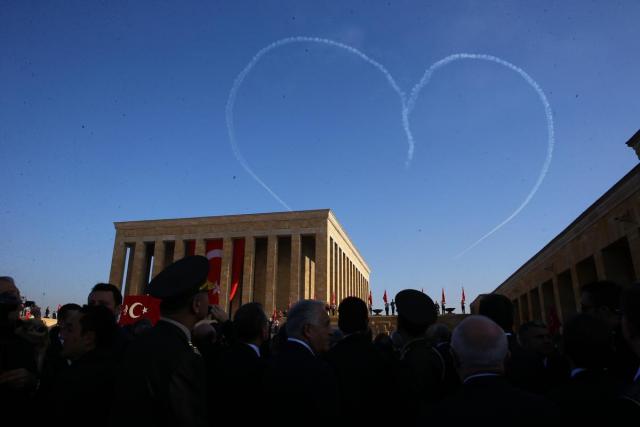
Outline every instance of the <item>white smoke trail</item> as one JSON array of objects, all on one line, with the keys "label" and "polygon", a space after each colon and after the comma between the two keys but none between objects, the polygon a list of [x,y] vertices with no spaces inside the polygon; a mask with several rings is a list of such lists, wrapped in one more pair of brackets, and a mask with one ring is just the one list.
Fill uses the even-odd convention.
[{"label": "white smoke trail", "polygon": [[482,60],[496,63],[518,73],[537,93],[544,107],[547,123],[547,131],[548,137],[547,150],[547,154],[537,180],[523,202],[505,219],[461,252],[454,257],[458,259],[512,220],[516,216],[526,207],[538,190],[548,171],[552,158],[555,142],[553,117],[550,105],[544,93],[536,81],[523,70],[515,65],[495,56],[480,54],[459,53],[448,56],[436,62],[426,70],[419,83],[412,89],[411,94],[406,106],[407,112],[407,125],[408,123],[408,115],[413,108],[422,88],[427,85],[435,70],[455,61],[466,59],[471,59]]},{"label": "white smoke trail", "polygon": [[421,79],[413,88],[407,102],[405,94],[400,88],[388,70],[382,65],[354,47],[328,39],[314,37],[299,36],[282,39],[274,42],[259,51],[238,75],[235,80],[229,95],[226,106],[226,122],[230,143],[235,156],[245,170],[270,194],[283,206],[288,210],[292,210],[251,168],[243,156],[236,142],[233,114],[237,93],[248,74],[265,54],[282,46],[295,43],[317,43],[340,48],[357,56],[373,66],[383,74],[394,91],[400,99],[403,129],[407,137],[408,149],[405,167],[409,166],[414,154],[414,140],[410,127],[409,116],[414,107],[421,90],[427,85],[436,70],[454,61],[465,59],[475,59],[493,62],[506,67],[516,72],[536,91],[544,106],[547,122],[548,139],[547,154],[541,171],[535,184],[523,202],[504,220],[456,256],[456,260],[462,256],[508,223],[524,209],[538,190],[548,171],[552,158],[554,143],[554,131],[553,118],[550,105],[544,93],[536,81],[520,68],[500,58],[484,54],[470,54],[466,53],[454,54],[438,61],[432,65],[426,70]]},{"label": "white smoke trail", "polygon": [[[390,73],[385,67],[362,52],[351,46],[331,40],[315,37],[298,36],[282,39],[272,43],[259,51],[245,67],[236,78],[229,95],[226,106],[226,119],[227,129],[231,145],[235,156],[246,171],[282,205],[288,210],[292,210],[251,168],[241,153],[238,147],[235,136],[233,117],[233,111],[238,91],[248,74],[265,54],[275,49],[288,44],[297,43],[317,43],[340,48],[354,54],[367,62],[383,73],[392,88],[400,98],[401,105],[404,117],[405,105],[405,95],[396,82]],[[409,131],[408,136],[409,147],[407,165],[413,156],[413,147],[414,141]]]}]

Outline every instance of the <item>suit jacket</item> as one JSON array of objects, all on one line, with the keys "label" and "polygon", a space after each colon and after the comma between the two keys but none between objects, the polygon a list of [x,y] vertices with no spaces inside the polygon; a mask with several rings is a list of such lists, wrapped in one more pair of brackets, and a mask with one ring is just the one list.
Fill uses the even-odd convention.
[{"label": "suit jacket", "polygon": [[367,425],[371,423],[389,421],[391,413],[385,410],[382,414],[371,408],[372,403],[378,400],[381,391],[386,392],[390,391],[392,386],[391,363],[371,341],[368,335],[360,333],[355,333],[340,340],[326,355],[326,359],[336,375],[340,392],[341,423],[348,425]]},{"label": "suit jacket", "polygon": [[53,419],[64,420],[65,426],[84,426],[88,424],[98,427],[108,425],[109,418],[102,415],[96,416],[96,405],[105,408],[111,408],[115,393],[115,363],[109,352],[96,350],[88,353],[65,369],[59,372],[54,382],[54,387],[50,389],[46,404],[51,406],[47,414],[54,414]]},{"label": "suit jacket", "polygon": [[281,351],[272,360],[266,369],[263,382],[264,392],[268,405],[267,417],[271,417],[271,422],[280,425],[329,425],[336,422],[339,409],[337,382],[333,373],[327,364],[302,345],[292,341],[287,341],[283,346]]},{"label": "suit jacket", "polygon": [[205,372],[203,360],[200,355],[191,344],[184,332],[176,326],[161,320],[150,330],[139,337],[129,345],[125,354],[123,365],[118,381],[117,399],[114,408],[118,409],[112,416],[111,424],[118,427],[147,425],[162,426],[205,426],[207,421],[206,410]]},{"label": "suit jacket", "polygon": [[618,395],[618,384],[605,370],[587,370],[578,373],[562,385],[552,390],[548,395],[550,399],[557,403],[561,416],[568,420],[576,420],[581,419],[588,421],[600,420],[609,418],[614,412],[612,408]]},{"label": "suit jacket", "polygon": [[[455,394],[446,398],[432,407],[423,417],[434,425],[452,425],[456,426],[481,425],[501,426],[546,425],[553,421],[555,412],[552,404],[544,398],[513,387],[504,376],[479,376],[467,380]],[[421,424],[426,426],[426,421]]]},{"label": "suit jacket", "polygon": [[[21,337],[15,334],[13,329],[6,327],[0,329],[0,373],[11,370],[23,368],[29,371],[35,375],[37,374],[35,351],[32,345]],[[24,415],[28,412],[31,401],[31,394],[34,390],[16,390],[4,384],[0,384],[0,396],[1,408],[10,408],[11,410],[4,411],[2,420],[3,424],[10,425],[14,421],[19,422]]]},{"label": "suit jacket", "polygon": [[638,378],[629,386],[625,389],[621,396],[620,395],[616,402],[616,408],[622,420],[637,419],[640,417],[640,378]]},{"label": "suit jacket", "polygon": [[241,414],[243,424],[251,425],[261,423],[264,418],[265,406],[265,397],[262,391],[262,379],[266,365],[265,360],[257,354],[253,348],[243,342],[237,342],[223,351],[215,365],[207,363],[207,368],[214,371],[206,373],[209,379],[208,389],[212,391],[209,395],[209,406],[213,411],[210,415],[210,425],[220,425],[220,421],[229,421],[236,422]]}]

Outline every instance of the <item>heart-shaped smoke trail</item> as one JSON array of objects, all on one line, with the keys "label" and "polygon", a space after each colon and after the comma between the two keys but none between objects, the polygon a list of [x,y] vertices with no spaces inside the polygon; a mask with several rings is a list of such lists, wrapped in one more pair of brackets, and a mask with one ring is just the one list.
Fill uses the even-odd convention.
[{"label": "heart-shaped smoke trail", "polygon": [[455,61],[467,59],[489,61],[503,66],[519,74],[537,93],[544,107],[547,123],[548,140],[546,157],[536,182],[522,203],[505,219],[457,255],[454,258],[459,258],[493,234],[513,219],[526,207],[538,190],[548,171],[552,159],[553,149],[555,143],[553,117],[550,105],[544,93],[536,81],[523,70],[515,65],[495,56],[484,54],[459,53],[450,55],[434,63],[426,70],[421,79],[413,88],[408,100],[389,71],[381,64],[357,49],[346,44],[323,38],[302,36],[281,39],[270,44],[259,51],[238,75],[235,80],[229,95],[226,106],[226,122],[230,143],[235,156],[247,173],[273,197],[288,210],[292,210],[251,168],[239,149],[235,136],[233,114],[237,93],[247,76],[263,56],[273,50],[288,44],[299,43],[313,43],[326,45],[342,49],[362,59],[374,67],[384,75],[387,81],[400,100],[402,125],[407,138],[408,146],[407,158],[405,164],[408,168],[413,158],[415,144],[410,125],[409,116],[415,105],[421,90],[427,85],[435,71]]}]

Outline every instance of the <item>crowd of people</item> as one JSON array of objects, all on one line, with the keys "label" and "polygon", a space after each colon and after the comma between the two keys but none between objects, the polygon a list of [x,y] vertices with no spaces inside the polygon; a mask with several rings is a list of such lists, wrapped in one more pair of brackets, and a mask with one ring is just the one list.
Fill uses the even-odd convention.
[{"label": "crowd of people", "polygon": [[66,425],[201,426],[231,423],[277,425],[370,425],[470,425],[474,423],[497,425],[541,425],[560,421],[631,420],[640,415],[640,283],[622,287],[606,280],[583,286],[581,311],[564,322],[560,334],[552,336],[544,323],[530,320],[513,331],[514,313],[510,299],[498,294],[485,295],[479,303],[479,314],[467,316],[452,331],[438,320],[436,305],[425,293],[409,289],[399,292],[393,300],[397,314],[397,328],[390,334],[371,335],[368,304],[356,297],[347,297],[338,305],[338,329],[333,329],[324,301],[300,300],[288,310],[286,320],[276,332],[260,304],[251,302],[240,307],[231,320],[220,307],[209,305],[205,283],[209,266],[206,257],[190,256],[171,264],[150,282],[145,292],[161,300],[161,319],[154,326],[146,319],[124,328],[116,324],[123,298],[117,286],[99,283],[89,291],[86,305],[68,304],[59,307],[56,326],[48,330],[38,319],[20,320],[21,302],[19,288],[11,277],[0,277],[0,397],[3,421],[56,419]]}]

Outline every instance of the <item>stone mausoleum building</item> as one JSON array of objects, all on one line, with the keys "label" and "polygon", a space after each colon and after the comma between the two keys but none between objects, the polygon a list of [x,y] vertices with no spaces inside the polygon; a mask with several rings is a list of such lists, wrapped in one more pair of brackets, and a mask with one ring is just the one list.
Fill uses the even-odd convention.
[{"label": "stone mausoleum building", "polygon": [[262,303],[267,314],[276,310],[286,310],[289,305],[301,299],[312,298],[337,304],[347,296],[357,296],[366,301],[369,293],[370,268],[330,209],[319,210],[174,219],[114,222],[116,232],[110,276],[110,282],[124,290],[124,295],[140,295],[149,281],[168,264],[189,254],[205,255],[209,258],[211,268],[209,279],[218,291],[220,304],[229,312],[233,312],[242,304],[253,301]]},{"label": "stone mausoleum building", "polygon": [[[514,304],[516,326],[530,320],[550,321],[552,316],[556,316],[563,323],[571,315],[580,311],[581,287],[590,282],[598,280],[612,280],[624,286],[640,279],[640,165],[637,165],[543,248],[516,271],[493,291],[509,297]],[[640,156],[640,130],[626,143]],[[471,305],[472,312],[477,313],[480,296]]]}]

